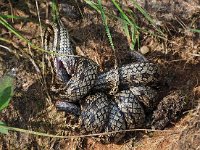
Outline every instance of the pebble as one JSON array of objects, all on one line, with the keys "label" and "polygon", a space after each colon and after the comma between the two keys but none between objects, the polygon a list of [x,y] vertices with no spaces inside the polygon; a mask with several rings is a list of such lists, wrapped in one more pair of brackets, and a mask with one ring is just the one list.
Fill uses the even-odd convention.
[{"label": "pebble", "polygon": [[140,53],[145,54],[146,54],[150,51],[149,47],[145,46],[142,46],[140,49]]}]

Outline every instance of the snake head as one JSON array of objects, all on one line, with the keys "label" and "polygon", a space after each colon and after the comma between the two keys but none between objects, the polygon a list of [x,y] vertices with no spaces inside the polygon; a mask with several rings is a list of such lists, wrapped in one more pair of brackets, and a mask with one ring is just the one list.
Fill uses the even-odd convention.
[{"label": "snake head", "polygon": [[65,83],[69,81],[71,77],[69,73],[67,71],[63,64],[62,60],[60,60],[57,56],[57,59],[56,57],[54,61],[56,68],[55,66],[56,71],[56,75],[59,80],[65,82]]},{"label": "snake head", "polygon": [[81,113],[80,106],[79,108],[76,104],[63,101],[59,101],[56,103],[56,107],[58,111],[66,111],[64,112],[72,114],[76,116],[80,116],[80,111]]}]

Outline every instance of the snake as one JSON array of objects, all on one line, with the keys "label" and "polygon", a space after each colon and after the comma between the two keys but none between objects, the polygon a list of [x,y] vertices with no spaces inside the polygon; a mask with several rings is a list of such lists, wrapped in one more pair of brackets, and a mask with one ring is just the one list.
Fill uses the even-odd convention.
[{"label": "snake", "polygon": [[[64,26],[61,20],[57,20],[57,22],[51,25],[51,29],[46,30],[44,36],[45,45],[44,49],[55,53],[50,55],[53,62],[53,68],[55,72],[56,78],[61,84],[60,84],[58,89],[54,90],[62,100],[56,103],[56,108],[60,111],[64,111],[79,117],[80,127],[82,134],[91,134],[116,131],[121,131],[129,129],[141,128],[144,127],[145,121],[145,108],[149,109],[153,107],[154,100],[156,99],[157,94],[155,90],[151,88],[151,85],[159,80],[159,69],[156,64],[150,62],[142,55],[136,52],[133,55],[138,59],[135,62],[118,67],[105,72],[100,72],[97,63],[86,57],[76,55],[76,54],[71,45],[68,30]],[[126,136],[126,132],[117,132],[106,135],[102,135],[94,137],[104,143],[118,143]]]}]

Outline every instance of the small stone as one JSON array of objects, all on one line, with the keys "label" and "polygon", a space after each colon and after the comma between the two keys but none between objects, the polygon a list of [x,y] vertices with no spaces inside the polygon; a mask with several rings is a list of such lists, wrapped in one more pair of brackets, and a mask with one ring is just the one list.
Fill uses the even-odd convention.
[{"label": "small stone", "polygon": [[141,54],[146,54],[151,50],[146,46],[142,46],[140,49]]},{"label": "small stone", "polygon": [[79,46],[74,47],[76,48],[76,53],[81,56],[85,56],[84,52],[82,50]]}]

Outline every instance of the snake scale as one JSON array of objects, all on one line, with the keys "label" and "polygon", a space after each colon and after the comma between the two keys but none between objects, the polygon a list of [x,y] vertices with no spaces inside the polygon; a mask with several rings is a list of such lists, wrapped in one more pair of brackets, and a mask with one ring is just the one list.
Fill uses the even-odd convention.
[{"label": "snake scale", "polygon": [[[58,54],[52,54],[53,64],[57,79],[61,83],[58,89],[55,90],[63,101],[57,103],[56,105],[57,109],[73,114],[79,117],[81,130],[81,133],[85,134],[106,132],[111,131],[117,131],[129,129],[139,128],[143,127],[145,120],[145,112],[144,108],[149,108],[153,107],[153,102],[156,97],[156,92],[150,87],[152,83],[156,82],[159,77],[159,69],[155,64],[147,61],[144,57],[137,53],[134,53],[138,59],[137,61],[105,72],[99,72],[98,66],[95,62],[88,58],[76,55],[69,41],[69,33],[60,20],[52,26],[53,35],[50,36],[49,32],[45,32],[45,48]],[[106,135],[98,136],[103,143],[118,143],[127,134],[124,132],[118,132]],[[79,103],[80,107],[76,104]]]}]

